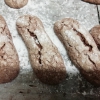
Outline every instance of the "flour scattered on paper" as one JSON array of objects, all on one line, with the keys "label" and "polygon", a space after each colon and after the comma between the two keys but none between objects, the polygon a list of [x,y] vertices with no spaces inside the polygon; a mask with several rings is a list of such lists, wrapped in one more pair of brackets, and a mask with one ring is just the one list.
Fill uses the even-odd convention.
[{"label": "flour scattered on paper", "polygon": [[[67,55],[67,53],[64,47],[55,34],[53,30],[53,25],[56,21],[66,17],[70,17],[75,19],[81,23],[82,25],[88,29],[92,28],[93,26],[97,25],[98,21],[97,16],[98,15],[93,12],[96,12],[95,5],[90,5],[92,6],[92,10],[89,4],[85,3],[80,0],[29,0],[28,4],[24,7],[20,9],[14,9],[7,6],[4,2],[4,0],[1,0],[0,3],[0,14],[4,17],[6,21],[10,31],[13,38],[14,43],[18,53],[20,62],[20,67],[21,69],[19,77],[17,80],[18,81],[14,80],[15,83],[9,84],[2,86],[0,84],[0,90],[8,91],[9,94],[9,89],[12,89],[12,93],[14,90],[18,92],[18,88],[24,88],[22,89],[28,88],[29,81],[32,83],[31,77],[30,74],[32,74],[32,70],[29,59],[27,49],[24,43],[21,38],[16,29],[16,21],[20,16],[28,14],[34,15],[40,18],[40,19],[43,23],[45,29],[47,33],[53,42],[57,47],[63,58],[65,63],[67,72],[68,72],[69,76],[77,75],[77,73],[79,73],[75,66],[72,64]],[[57,92],[67,91],[71,91],[71,88],[67,86],[66,87],[67,82],[66,83],[65,85],[61,84],[59,85],[59,89],[56,87],[49,88],[49,86],[45,86],[45,88],[42,86],[44,86],[43,84],[39,84],[39,82],[33,81],[33,84],[37,83],[35,84],[38,86],[37,91],[41,91],[42,90],[48,92],[56,91]],[[66,81],[68,80],[70,86],[74,86],[72,88],[73,91],[78,89],[80,90],[78,86],[72,84],[72,81],[70,81],[70,83],[68,78],[66,78]],[[16,83],[21,80],[20,85],[20,86]],[[87,92],[83,91],[83,95],[86,95]],[[90,94],[93,94],[93,92],[91,89]],[[78,81],[79,83],[79,79],[76,79],[76,83]],[[91,17],[91,21],[90,23],[90,19]],[[24,75],[24,77],[22,76],[20,75]],[[72,80],[75,82],[73,78]],[[7,89],[5,88],[6,86],[7,88]],[[35,90],[34,92],[36,92]],[[12,94],[11,92],[11,96]],[[8,93],[7,95],[9,95]],[[71,77],[70,78],[71,80]],[[70,85],[71,84],[73,85]]]},{"label": "flour scattered on paper", "polygon": [[[5,18],[11,33],[12,34],[14,43],[16,48],[18,52],[20,62],[21,72],[24,73],[25,73],[27,68],[27,72],[28,71],[32,70],[32,69],[29,62],[28,53],[27,49],[24,43],[18,33],[16,29],[16,22],[17,18],[21,16],[22,15],[29,14],[39,17],[43,23],[45,29],[47,33],[53,42],[58,48],[58,49],[60,52],[64,60],[66,67],[67,71],[69,74],[72,73],[71,75],[74,74],[78,73],[78,71],[75,67],[75,66],[71,64],[71,62],[68,57],[65,49],[62,44],[56,36],[53,30],[53,26],[54,22],[56,22],[58,20],[57,17],[57,15],[60,20],[60,14],[62,14],[62,9],[61,4],[65,5],[64,4],[66,2],[64,0],[61,2],[58,1],[59,0],[52,1],[54,0],[50,1],[50,0],[45,1],[41,0],[42,1],[36,0],[29,0],[28,5],[27,5],[24,7],[18,10],[11,8],[10,9],[7,5],[5,9],[5,13],[3,13],[3,15]],[[68,5],[70,4],[69,1],[66,1],[68,4]],[[2,9],[4,8],[3,6]],[[64,2],[64,3],[61,3],[63,2]],[[72,2],[71,3],[72,5]]]}]

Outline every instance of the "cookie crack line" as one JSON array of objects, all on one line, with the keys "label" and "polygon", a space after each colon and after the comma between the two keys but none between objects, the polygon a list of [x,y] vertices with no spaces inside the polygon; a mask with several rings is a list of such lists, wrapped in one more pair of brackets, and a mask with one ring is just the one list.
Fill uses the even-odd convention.
[{"label": "cookie crack line", "polygon": [[6,44],[4,43],[2,47],[0,49],[3,49],[4,48]]},{"label": "cookie crack line", "polygon": [[97,70],[97,67],[95,63],[90,57],[91,56],[87,55],[89,60],[90,60],[90,61],[95,67]]},{"label": "cookie crack line", "polygon": [[[2,47],[0,49],[1,51],[5,46],[7,44],[4,43]],[[1,55],[0,55],[3,60],[4,55],[5,54]]]},{"label": "cookie crack line", "polygon": [[[3,27],[1,27],[0,28],[2,28],[3,32],[5,31],[6,25]],[[2,32],[1,31],[1,33],[2,33]]]},{"label": "cookie crack line", "polygon": [[40,64],[42,64],[41,56],[42,56],[41,50],[43,49],[43,48],[39,41],[37,36],[36,36],[34,32],[32,32],[28,29],[27,29],[31,37],[32,36],[34,39],[36,44],[39,48],[40,50],[38,52],[39,56],[39,60],[38,58]]},{"label": "cookie crack line", "polygon": [[85,38],[84,35],[79,32],[75,29],[73,30],[76,31],[77,35],[79,36],[82,41],[84,45],[89,47],[89,51],[91,52],[93,47],[92,48],[92,44],[91,46]]}]

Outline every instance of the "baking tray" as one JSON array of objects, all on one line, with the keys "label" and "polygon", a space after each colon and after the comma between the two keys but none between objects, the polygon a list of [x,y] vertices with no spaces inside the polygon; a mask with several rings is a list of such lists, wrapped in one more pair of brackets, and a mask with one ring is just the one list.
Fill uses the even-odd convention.
[{"label": "baking tray", "polygon": [[[100,100],[100,88],[94,87],[83,78],[81,77],[79,72],[73,64],[72,64],[67,55],[67,52],[59,40],[56,36],[53,30],[53,25],[56,21],[61,19],[67,17],[73,18],[80,22],[83,26],[89,30],[90,29],[94,26],[98,24],[98,16],[97,12],[96,5],[89,4],[81,1],[82,0],[29,0],[28,4],[24,7],[20,9],[14,9],[7,6],[4,2],[4,0],[0,0],[0,14],[4,17],[6,21],[10,31],[13,38],[13,41],[17,50],[19,56],[20,64],[20,72],[17,78],[13,81],[9,83],[3,84],[0,85],[0,100],[95,100]],[[18,33],[16,29],[16,21],[18,17],[22,15],[25,15],[28,14],[34,15],[40,18],[43,23],[44,26],[47,33],[53,42],[57,47],[63,58],[64,62],[66,66],[66,69],[68,73],[68,76],[65,81],[64,81],[58,85],[54,86],[47,85],[42,83],[37,79],[32,70],[29,59],[27,50],[25,45]]]}]

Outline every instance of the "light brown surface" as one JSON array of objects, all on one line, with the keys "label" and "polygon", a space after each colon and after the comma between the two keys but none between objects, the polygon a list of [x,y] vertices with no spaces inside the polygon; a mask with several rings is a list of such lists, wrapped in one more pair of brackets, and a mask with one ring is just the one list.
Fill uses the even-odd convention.
[{"label": "light brown surface", "polygon": [[15,78],[16,78],[19,72],[19,61],[18,56],[12,41],[12,38],[9,31],[6,23],[3,17],[1,15],[0,18],[0,83],[5,83],[11,81]]},{"label": "light brown surface", "polygon": [[17,21],[17,27],[19,34],[21,34],[22,37],[28,49],[30,57],[31,63],[31,64],[36,75],[42,82],[50,84],[58,84],[61,80],[65,79],[66,75],[66,68],[65,68],[63,60],[60,54],[54,44],[53,44],[48,36],[45,31],[41,21],[37,17],[28,15],[24,15],[26,16],[21,16]]},{"label": "light brown surface", "polygon": [[100,4],[100,0],[82,0],[82,1],[94,4]]},{"label": "light brown surface", "polygon": [[4,0],[7,5],[12,8],[18,9],[23,7],[24,6],[28,3],[28,0]]},{"label": "light brown surface", "polygon": [[98,49],[96,44],[95,43],[95,42],[92,37],[89,33],[89,32],[84,29],[76,20],[70,18],[66,18],[64,19],[63,19],[55,23],[54,28],[55,31],[57,35],[64,44],[66,48],[66,49],[68,52],[68,54],[71,60],[76,66],[87,80],[95,85],[100,86],[100,51]]},{"label": "light brown surface", "polygon": [[90,32],[96,43],[99,49],[100,49],[100,25],[97,25],[93,27],[90,31]]}]

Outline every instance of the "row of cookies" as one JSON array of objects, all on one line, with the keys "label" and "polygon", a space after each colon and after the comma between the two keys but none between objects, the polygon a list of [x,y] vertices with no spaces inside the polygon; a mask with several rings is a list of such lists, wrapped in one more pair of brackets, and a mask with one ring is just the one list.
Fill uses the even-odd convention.
[{"label": "row of cookies", "polygon": [[[67,74],[65,66],[62,58],[57,48],[50,39],[46,32],[45,31],[42,23],[38,17],[29,15],[24,15],[17,19],[16,25],[18,32],[22,37],[26,45],[29,52],[29,56],[33,70],[36,75],[43,83],[52,84],[57,84],[59,83],[66,78]],[[100,53],[99,48],[100,47],[99,40],[100,40],[99,35],[99,31],[100,26],[97,26],[93,28],[90,32],[90,33],[79,24],[76,20],[69,18],[65,18],[61,20],[56,22],[54,26],[54,30],[56,34],[64,45],[66,49],[71,60],[80,71],[81,74],[91,83],[99,87],[100,83],[100,78],[99,74],[100,70],[99,65],[100,67],[100,60],[99,62],[100,57]],[[1,15],[0,17],[0,39],[1,37],[0,46],[0,60],[1,58],[0,67],[1,65],[0,70],[1,71],[0,76],[0,83],[3,83],[8,82],[14,79],[18,75],[19,71],[19,62],[17,53],[13,44],[11,36],[6,23],[3,17]]]}]

